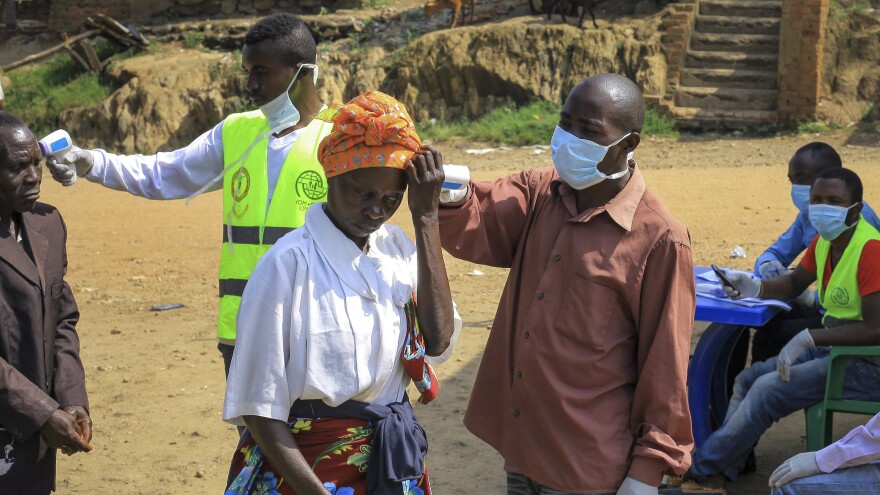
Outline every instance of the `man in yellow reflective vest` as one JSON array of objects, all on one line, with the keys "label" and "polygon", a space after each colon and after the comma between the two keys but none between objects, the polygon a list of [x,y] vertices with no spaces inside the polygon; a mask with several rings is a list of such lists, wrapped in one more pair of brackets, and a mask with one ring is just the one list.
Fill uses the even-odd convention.
[{"label": "man in yellow reflective vest", "polygon": [[332,123],[314,118],[324,107],[317,95],[316,44],[309,30],[300,19],[290,14],[277,14],[262,19],[248,31],[242,51],[242,65],[246,72],[248,98],[259,110],[231,115],[181,150],[150,155],[115,155],[100,149],[88,150],[74,148],[61,161],[47,160],[47,166],[56,180],[68,186],[80,176],[108,187],[151,199],[181,199],[206,191],[223,189],[224,224],[219,274],[220,306],[218,321],[219,348],[228,374],[236,336],[235,320],[244,287],[259,258],[279,239],[288,232],[303,225],[306,211],[311,204],[326,199],[326,179],[316,156],[319,143],[332,130]]}]

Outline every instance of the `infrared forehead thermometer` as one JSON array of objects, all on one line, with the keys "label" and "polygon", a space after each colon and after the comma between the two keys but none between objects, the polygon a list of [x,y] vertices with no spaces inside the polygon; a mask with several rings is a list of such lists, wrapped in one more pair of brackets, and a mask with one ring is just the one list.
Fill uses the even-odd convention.
[{"label": "infrared forehead thermometer", "polygon": [[458,190],[467,187],[470,181],[470,174],[467,166],[459,165],[444,164],[443,169],[445,178],[441,188],[452,190]]},{"label": "infrared forehead thermometer", "polygon": [[52,157],[56,159],[59,159],[65,155],[72,147],[73,143],[68,133],[64,130],[56,130],[37,142],[44,157]]}]

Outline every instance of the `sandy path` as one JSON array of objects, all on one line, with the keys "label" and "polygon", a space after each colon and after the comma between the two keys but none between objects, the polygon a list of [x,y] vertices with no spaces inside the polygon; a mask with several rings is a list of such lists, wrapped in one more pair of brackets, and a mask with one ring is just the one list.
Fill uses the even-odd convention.
[{"label": "sandy path", "polygon": [[[69,228],[70,281],[83,313],[79,327],[95,426],[94,452],[59,460],[59,492],[91,494],[220,493],[224,486],[228,462],[235,444],[235,429],[219,421],[224,385],[222,362],[216,350],[215,332],[217,247],[221,232],[221,198],[217,193],[205,195],[186,208],[182,202],[150,202],[86,183],[65,190],[47,179],[43,199],[60,207]],[[749,140],[647,140],[636,153],[648,183],[690,228],[696,264],[714,262],[748,268],[758,253],[786,228],[796,212],[790,201],[785,165],[795,148],[817,138],[808,136]],[[444,387],[439,399],[429,407],[416,407],[432,441],[431,470],[437,493],[504,493],[500,457],[462,428],[462,417],[506,272],[448,259],[452,289],[467,325],[454,358],[439,370]],[[731,494],[766,493],[766,478],[780,461],[803,449],[803,416],[797,413],[773,428],[759,446],[759,473],[745,477],[731,487]],[[469,164],[477,179],[493,178],[521,168],[550,165],[549,153],[534,155],[531,148],[497,152],[476,157],[464,153],[475,144],[443,144],[447,162]],[[868,200],[880,206],[880,179],[873,146],[843,145],[848,137],[842,133],[822,138],[840,147],[846,165],[858,171],[865,182]],[[184,303],[187,308],[164,312],[149,312],[151,304]],[[728,253],[737,243],[745,248],[750,258],[729,260]],[[838,435],[864,418],[854,417],[839,420]],[[394,220],[411,230],[405,211]],[[467,275],[477,267],[485,276]]]}]

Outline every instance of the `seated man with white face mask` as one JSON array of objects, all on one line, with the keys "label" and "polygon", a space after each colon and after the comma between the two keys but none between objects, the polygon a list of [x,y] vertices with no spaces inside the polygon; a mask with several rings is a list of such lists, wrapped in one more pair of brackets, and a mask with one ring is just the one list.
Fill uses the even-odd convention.
[{"label": "seated man with white face mask", "polygon": [[[788,178],[791,183],[791,199],[798,212],[794,221],[788,229],[756,259],[753,271],[766,281],[783,275],[794,260],[804,252],[817,235],[815,227],[809,222],[808,213],[811,186],[817,176],[827,170],[843,167],[841,158],[833,146],[820,142],[813,142],[799,148],[788,163]],[[804,294],[795,301],[792,312],[780,314],[757,331],[754,337],[751,354],[753,363],[763,361],[778,354],[784,345],[803,327],[817,321],[821,317],[814,291]],[[874,227],[880,229],[880,220],[867,203],[863,203],[862,216]],[[742,362],[736,372],[741,371],[744,362]]]},{"label": "seated man with white face mask", "polygon": [[[797,268],[789,274],[769,280],[754,279],[740,272],[727,272],[731,285],[723,287],[732,298],[757,297],[786,300],[799,294],[818,280],[820,302],[826,310],[821,327],[803,329],[782,350],[778,356],[753,365],[738,375],[725,420],[696,452],[690,475],[699,482],[719,473],[734,480],[744,464],[749,451],[762,435],[775,421],[823,400],[827,375],[829,354],[828,345],[880,345],[880,233],[861,216],[863,190],[861,181],[853,171],[837,167],[824,172],[815,179],[810,191],[809,220],[818,232]],[[851,359],[846,370],[843,399],[880,401],[880,367],[875,359]]]},{"label": "seated man with white face mask", "polygon": [[640,169],[630,157],[639,144],[645,106],[638,86],[617,74],[599,74],[580,82],[568,95],[551,141],[554,167],[529,170],[493,181],[473,182],[458,199],[447,193],[439,215],[442,246],[453,256],[476,263],[511,268],[463,422],[470,431],[497,449],[504,459],[509,495],[561,493],[656,494],[665,471],[681,474],[688,468],[693,444],[687,400],[686,377],[695,304],[693,266],[688,231],[646,186]]},{"label": "seated man with white face mask", "polygon": [[332,130],[332,123],[314,117],[325,107],[318,98],[316,84],[318,73],[315,41],[307,26],[292,14],[276,14],[260,20],[247,32],[242,52],[242,65],[247,74],[246,88],[250,101],[258,110],[230,115],[183,149],[151,155],[116,155],[100,149],[86,150],[75,148],[58,163],[49,158],[47,166],[57,181],[69,186],[80,176],[108,187],[150,199],[180,199],[222,188],[224,197],[222,242],[219,279],[220,304],[218,322],[219,348],[228,374],[236,337],[236,316],[245,286],[258,260],[282,236],[304,224],[306,211],[311,204],[325,201],[327,185],[323,170],[317,159],[317,150],[321,140]]}]

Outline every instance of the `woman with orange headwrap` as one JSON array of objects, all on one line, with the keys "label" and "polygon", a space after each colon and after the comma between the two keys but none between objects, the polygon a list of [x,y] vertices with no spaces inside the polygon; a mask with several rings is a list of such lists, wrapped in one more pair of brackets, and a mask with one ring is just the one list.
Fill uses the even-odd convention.
[{"label": "woman with orange headwrap", "polygon": [[[437,211],[443,178],[442,159],[437,151],[421,145],[412,122],[401,102],[374,90],[338,107],[332,133],[322,141],[318,154],[328,179],[328,202],[309,207],[304,226],[280,239],[259,262],[244,292],[238,319],[239,333],[226,390],[223,420],[248,427],[233,458],[227,494],[374,495],[431,494],[424,459],[427,449],[426,436],[414,416],[405,391],[411,379],[426,403],[437,394],[438,383],[430,365],[447,359],[462,325],[453,305],[439,241]],[[400,206],[406,189],[417,242],[412,243],[398,227],[384,224]]]}]

